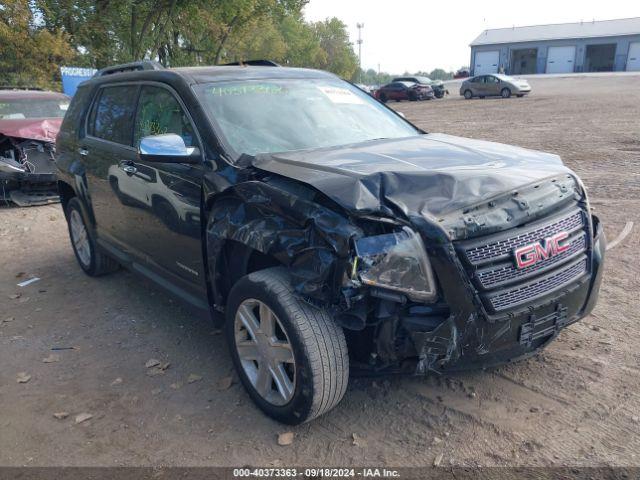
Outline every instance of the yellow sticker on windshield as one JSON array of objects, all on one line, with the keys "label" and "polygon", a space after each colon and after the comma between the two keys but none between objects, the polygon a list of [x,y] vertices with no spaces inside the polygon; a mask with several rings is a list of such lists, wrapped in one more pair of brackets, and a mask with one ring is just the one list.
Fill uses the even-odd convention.
[{"label": "yellow sticker on windshield", "polygon": [[338,87],[322,86],[316,87],[330,99],[333,103],[346,104],[364,104],[363,100],[348,89]]}]

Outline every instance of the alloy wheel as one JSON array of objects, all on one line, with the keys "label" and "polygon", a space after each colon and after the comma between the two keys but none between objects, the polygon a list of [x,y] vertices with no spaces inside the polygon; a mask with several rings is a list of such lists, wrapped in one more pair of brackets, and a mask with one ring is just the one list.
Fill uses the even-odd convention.
[{"label": "alloy wheel", "polygon": [[80,261],[87,269],[91,263],[91,250],[87,231],[83,221],[78,211],[73,208],[70,213],[70,228],[72,240],[75,250]]},{"label": "alloy wheel", "polygon": [[241,303],[236,312],[234,325],[235,345],[243,370],[256,392],[266,401],[277,406],[285,405],[291,400],[295,391],[295,382],[296,367],[293,349],[283,325],[273,311],[264,303],[255,299],[247,299]]}]

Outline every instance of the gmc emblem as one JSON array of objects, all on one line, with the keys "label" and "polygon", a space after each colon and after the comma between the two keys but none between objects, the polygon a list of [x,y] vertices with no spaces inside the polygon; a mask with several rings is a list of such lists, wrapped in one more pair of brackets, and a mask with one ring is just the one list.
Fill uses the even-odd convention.
[{"label": "gmc emblem", "polygon": [[514,254],[517,268],[522,269],[533,265],[541,261],[559,254],[569,249],[569,245],[559,243],[569,237],[569,233],[564,231],[555,234],[541,241],[535,242],[518,248],[514,250]]}]

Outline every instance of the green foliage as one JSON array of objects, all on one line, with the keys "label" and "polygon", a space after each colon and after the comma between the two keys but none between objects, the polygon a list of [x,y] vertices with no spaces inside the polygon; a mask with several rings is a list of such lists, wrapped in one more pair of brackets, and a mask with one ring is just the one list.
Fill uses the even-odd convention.
[{"label": "green foliage", "polygon": [[[309,0],[5,0],[0,5],[0,84],[25,85],[59,88],[59,65],[67,65],[100,68],[110,65],[144,59],[156,60],[167,66],[209,65],[260,58],[271,59],[283,65],[316,68],[331,71],[344,78],[369,84],[385,84],[393,77],[386,73],[379,74],[371,69],[360,74],[357,57],[349,40],[346,25],[336,17],[313,23],[304,21],[302,9]],[[428,75],[434,78],[450,78],[445,71],[436,70]]]},{"label": "green foliage", "polygon": [[67,36],[63,31],[51,32],[38,25],[33,12],[27,2],[22,0],[5,0],[0,5],[0,85],[19,86],[34,86],[44,88],[60,89],[59,66],[70,60],[73,56],[73,52],[69,45]]},{"label": "green foliage", "polygon": [[357,82],[369,85],[383,85],[391,82],[394,78],[402,76],[423,76],[431,78],[433,80],[448,80],[453,78],[454,72],[447,72],[442,69],[435,69],[430,72],[419,71],[412,73],[406,71],[402,74],[390,74],[386,72],[381,72],[379,73],[372,69],[362,70],[361,75],[361,79]]}]

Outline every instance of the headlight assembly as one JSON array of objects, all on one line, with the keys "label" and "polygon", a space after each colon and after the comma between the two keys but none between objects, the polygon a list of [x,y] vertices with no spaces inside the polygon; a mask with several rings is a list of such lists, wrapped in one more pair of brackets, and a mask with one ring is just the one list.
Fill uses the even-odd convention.
[{"label": "headlight assembly", "polygon": [[355,241],[355,247],[357,258],[354,264],[352,275],[358,278],[364,284],[388,289],[404,293],[411,300],[422,302],[429,302],[436,299],[436,287],[430,263],[427,254],[420,236],[407,227],[398,232],[362,238]]}]

